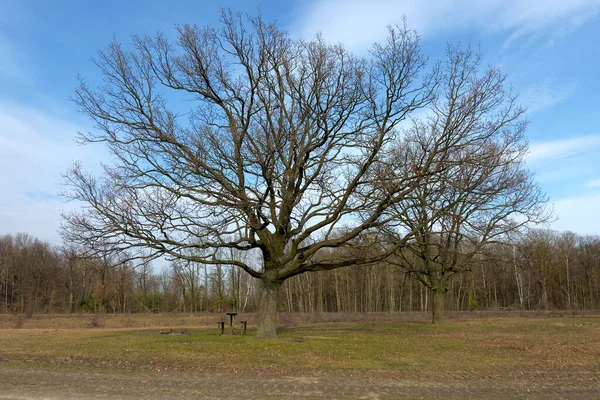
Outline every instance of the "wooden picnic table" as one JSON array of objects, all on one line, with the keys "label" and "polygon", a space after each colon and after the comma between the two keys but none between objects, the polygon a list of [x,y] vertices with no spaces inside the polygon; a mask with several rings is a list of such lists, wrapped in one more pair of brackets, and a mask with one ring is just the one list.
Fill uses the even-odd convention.
[{"label": "wooden picnic table", "polygon": [[235,316],[239,313],[233,312],[229,312],[225,314],[228,315],[230,319],[229,318],[229,322],[230,334],[233,334],[233,323]]}]

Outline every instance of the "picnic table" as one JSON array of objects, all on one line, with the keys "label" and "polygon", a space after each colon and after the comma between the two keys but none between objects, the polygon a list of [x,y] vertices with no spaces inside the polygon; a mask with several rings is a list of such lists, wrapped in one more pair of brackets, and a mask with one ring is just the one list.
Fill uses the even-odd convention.
[{"label": "picnic table", "polygon": [[239,313],[233,312],[229,312],[225,314],[229,316],[229,326],[230,334],[233,334],[233,323],[235,316]]}]

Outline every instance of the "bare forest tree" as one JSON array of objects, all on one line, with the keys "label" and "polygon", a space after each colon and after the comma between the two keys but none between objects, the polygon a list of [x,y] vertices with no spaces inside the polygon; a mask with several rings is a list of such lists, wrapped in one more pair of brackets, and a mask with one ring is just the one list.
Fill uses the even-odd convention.
[{"label": "bare forest tree", "polygon": [[2,312],[23,313],[30,317],[34,312],[47,312],[53,309],[58,302],[62,276],[63,265],[61,257],[54,251],[48,243],[39,240],[27,234],[16,234],[15,236],[7,235],[0,236],[0,285]]},{"label": "bare forest tree", "polygon": [[[220,318],[223,311],[256,313],[258,281],[235,266],[223,265],[219,276],[216,266],[198,264],[194,282],[182,280],[177,267],[155,270],[147,261],[137,266],[114,263],[104,270],[102,257],[88,258],[77,248],[54,248],[26,234],[0,236],[0,314],[26,315],[53,313],[152,313],[191,312],[193,300],[193,312],[214,313],[210,318]],[[600,238],[552,231],[530,230],[524,234],[513,236],[510,244],[490,243],[467,263],[460,265],[461,274],[452,274],[442,295],[446,311],[450,313],[478,310],[569,310],[573,312],[596,312],[600,307]],[[390,258],[376,263],[294,276],[284,282],[279,307],[288,312],[301,314],[297,318],[313,320],[349,320],[380,317],[364,315],[368,313],[426,312],[432,305],[432,291],[403,264],[390,262]],[[355,251],[350,247],[331,249],[329,257],[340,257],[334,253]],[[257,266],[257,256],[244,261]],[[288,323],[295,317],[286,315],[281,322]],[[194,290],[197,294],[195,301],[190,295]],[[246,315],[250,320],[254,322],[254,315]],[[570,244],[561,243],[566,237]],[[175,259],[171,264],[182,263]],[[407,318],[422,318],[416,315]]]},{"label": "bare forest tree", "polygon": [[421,172],[422,163],[435,153],[435,173],[424,176],[416,190],[389,209],[396,217],[401,231],[416,231],[414,239],[398,252],[403,267],[409,271],[432,292],[432,319],[435,324],[442,320],[444,307],[443,302],[452,275],[469,269],[473,258],[482,254],[482,249],[491,243],[508,241],[508,235],[548,220],[550,216],[545,207],[546,198],[523,163],[528,147],[524,135],[526,123],[523,117],[523,111],[516,102],[517,98],[506,88],[504,75],[493,67],[481,72],[482,56],[471,49],[448,46],[446,62],[442,65],[438,90],[426,116],[415,120],[394,155],[396,164],[394,172],[402,177]]},{"label": "bare forest tree", "polygon": [[[368,58],[355,57],[340,45],[329,45],[318,35],[313,41],[293,40],[286,32],[258,17],[252,18],[223,11],[220,28],[181,26],[176,44],[160,33],[154,38],[134,37],[131,52],[114,42],[95,59],[104,81],[96,90],[82,80],[74,101],[95,123],[95,131],[79,135],[83,143],[104,143],[114,155],[115,165],[105,167],[104,176],[94,177],[75,165],[66,176],[70,189],[66,196],[86,203],[83,212],[65,215],[64,238],[93,249],[100,243],[115,252],[151,249],[150,258],[165,255],[173,259],[207,264],[237,266],[261,282],[258,310],[258,337],[275,337],[278,296],[283,281],[298,274],[379,261],[405,242],[416,227],[378,252],[360,251],[362,234],[376,236],[392,217],[385,210],[413,193],[424,175],[417,171],[404,175],[382,190],[377,182],[400,123],[413,111],[430,103],[436,82],[436,73],[425,74],[426,58],[421,54],[418,35],[402,26],[391,27],[386,42],[373,45]],[[260,252],[263,267],[256,269],[237,258],[228,257],[229,250]],[[359,250],[339,253],[348,256],[334,259],[317,256],[324,251],[351,245]]]}]

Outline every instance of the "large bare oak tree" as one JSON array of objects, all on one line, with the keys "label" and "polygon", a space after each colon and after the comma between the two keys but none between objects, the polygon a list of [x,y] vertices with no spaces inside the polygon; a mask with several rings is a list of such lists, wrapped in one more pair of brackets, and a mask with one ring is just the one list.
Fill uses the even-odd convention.
[{"label": "large bare oak tree", "polygon": [[[94,177],[76,165],[67,173],[68,196],[86,204],[82,212],[65,215],[63,230],[66,239],[93,248],[98,244],[116,251],[143,251],[149,258],[164,255],[172,258],[217,265],[235,265],[261,281],[257,335],[264,338],[275,337],[278,293],[283,280],[301,273],[379,261],[410,237],[410,232],[380,252],[351,252],[352,257],[333,259],[318,256],[321,251],[351,245],[360,246],[362,234],[373,235],[392,218],[385,210],[413,191],[421,179],[419,173],[409,174],[382,191],[376,183],[398,126],[413,110],[426,106],[432,99],[436,78],[435,73],[425,74],[426,58],[422,56],[417,35],[403,26],[391,27],[386,42],[374,45],[366,58],[355,57],[340,45],[329,45],[319,36],[309,41],[296,40],[273,24],[224,10],[219,27],[179,26],[177,42],[170,42],[162,33],[153,38],[134,36],[131,50],[114,42],[95,59],[104,81],[95,89],[82,80],[74,101],[94,121],[95,130],[80,135],[83,142],[103,142],[113,154],[114,164],[105,166],[103,176]],[[260,268],[228,256],[229,250],[259,252],[263,260]]]}]

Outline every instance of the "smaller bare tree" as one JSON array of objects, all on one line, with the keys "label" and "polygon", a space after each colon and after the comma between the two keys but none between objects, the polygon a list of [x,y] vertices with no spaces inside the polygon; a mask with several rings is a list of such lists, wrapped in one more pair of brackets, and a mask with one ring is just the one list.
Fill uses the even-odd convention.
[{"label": "smaller bare tree", "polygon": [[[423,175],[420,186],[409,196],[391,207],[401,231],[417,231],[416,235],[398,255],[401,265],[416,276],[432,293],[432,319],[435,324],[443,318],[443,299],[451,276],[469,268],[471,260],[488,244],[506,240],[508,234],[547,220],[549,215],[544,206],[546,198],[523,163],[528,148],[524,135],[526,124],[522,110],[516,103],[517,98],[506,87],[504,75],[493,67],[481,72],[482,56],[471,49],[448,46],[446,61],[443,65],[438,95],[425,117],[415,120],[393,156],[396,174],[407,175],[414,173]],[[435,160],[428,169],[423,168],[423,162],[435,153]]]}]

